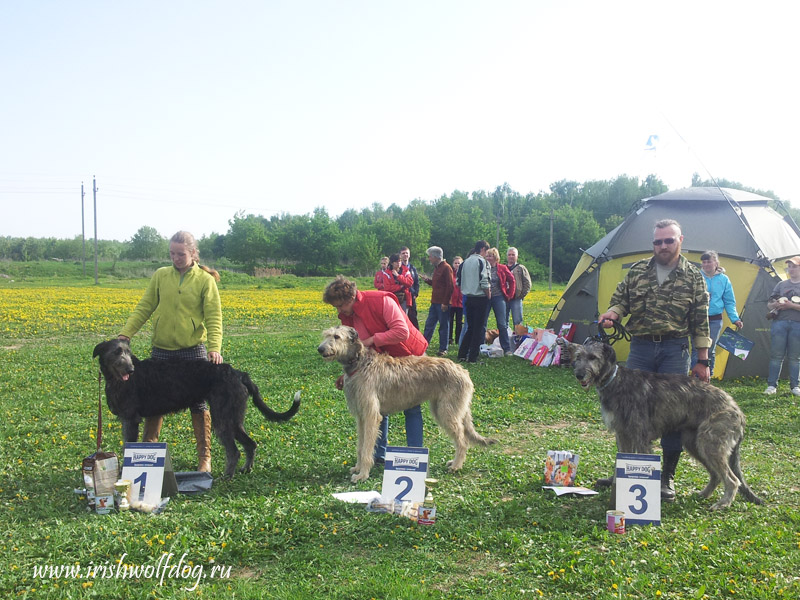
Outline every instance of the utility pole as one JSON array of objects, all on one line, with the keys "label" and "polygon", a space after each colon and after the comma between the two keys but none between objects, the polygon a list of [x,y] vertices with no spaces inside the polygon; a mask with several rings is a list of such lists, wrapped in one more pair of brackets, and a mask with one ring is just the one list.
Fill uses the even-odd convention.
[{"label": "utility pole", "polygon": [[550,219],[550,235],[549,258],[549,290],[552,290],[552,283],[553,261],[553,246],[554,210],[555,209],[551,208]]},{"label": "utility pole", "polygon": [[81,182],[81,213],[82,235],[82,241],[83,253],[82,257],[83,273],[84,278],[86,274],[86,270],[85,259],[86,257],[85,230],[84,198],[85,197],[84,186],[84,182]]},{"label": "utility pole", "polygon": [[98,276],[98,249],[97,226],[97,210],[96,197],[97,195],[96,178],[97,177],[93,176],[93,188],[94,210],[94,245],[95,255],[94,259],[95,273],[95,285],[99,285]]},{"label": "utility pole", "polygon": [[501,206],[500,204],[501,209],[500,213],[497,215],[496,220],[497,224],[496,231],[496,245],[495,247],[499,249],[500,244],[499,243],[500,227],[501,221],[504,216],[504,196],[502,196],[500,202],[501,200]]}]

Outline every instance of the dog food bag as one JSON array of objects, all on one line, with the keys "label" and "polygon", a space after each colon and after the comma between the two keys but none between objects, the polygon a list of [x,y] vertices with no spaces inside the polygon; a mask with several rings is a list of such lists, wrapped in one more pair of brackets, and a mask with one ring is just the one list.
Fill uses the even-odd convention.
[{"label": "dog food bag", "polygon": [[111,452],[97,452],[83,459],[81,468],[85,487],[90,500],[98,496],[104,496],[113,495],[114,491],[114,485],[119,476],[119,463],[117,455]]},{"label": "dog food bag", "polygon": [[561,337],[570,342],[572,341],[576,330],[576,325],[570,322],[562,323],[558,336]]},{"label": "dog food bag", "polygon": [[546,459],[544,473],[544,479],[545,485],[566,486],[573,486],[576,480],[577,468],[579,460],[579,456],[572,451],[559,451],[549,450]]}]

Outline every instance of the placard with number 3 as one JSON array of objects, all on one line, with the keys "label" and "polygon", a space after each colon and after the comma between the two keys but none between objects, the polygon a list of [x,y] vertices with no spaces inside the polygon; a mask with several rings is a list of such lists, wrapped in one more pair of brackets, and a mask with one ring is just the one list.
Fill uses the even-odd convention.
[{"label": "placard with number 3", "polygon": [[645,524],[660,525],[661,521],[661,463],[660,456],[647,454],[617,453],[616,468],[616,510],[625,511],[626,524]]}]

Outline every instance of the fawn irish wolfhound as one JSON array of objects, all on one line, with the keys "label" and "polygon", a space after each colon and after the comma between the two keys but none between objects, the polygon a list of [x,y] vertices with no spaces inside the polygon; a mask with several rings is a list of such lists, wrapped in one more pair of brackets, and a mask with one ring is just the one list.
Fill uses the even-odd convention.
[{"label": "fawn irish wolfhound", "polygon": [[710,481],[700,493],[701,497],[708,498],[720,483],[724,484],[724,495],[711,508],[715,510],[727,507],[732,503],[738,491],[750,502],[762,505],[762,501],[754,494],[745,481],[740,468],[740,446],[744,435],[745,417],[731,396],[719,388],[689,376],[673,374],[659,374],[630,369],[617,365],[615,352],[610,345],[595,341],[580,345],[559,340],[559,344],[569,352],[576,377],[584,389],[594,386],[598,393],[603,419],[609,430],[615,433],[618,451],[632,453],[652,453],[652,441],[671,431],[681,431],[683,447],[703,465],[710,475]]},{"label": "fawn irish wolfhound", "polygon": [[378,353],[362,344],[355,329],[345,326],[336,326],[323,332],[323,340],[317,349],[324,359],[341,363],[344,370],[343,387],[349,411],[356,417],[358,439],[357,462],[351,470],[351,482],[356,482],[367,479],[374,462],[373,453],[382,417],[408,409],[428,401],[433,418],[452,440],[456,449],[454,459],[447,463],[448,471],[453,472],[462,468],[469,445],[488,445],[497,441],[483,437],[475,431],[470,410],[473,386],[467,370],[447,359],[425,356],[393,357]]},{"label": "fawn irish wolfhound", "polygon": [[214,432],[225,449],[226,457],[225,478],[233,477],[240,455],[236,441],[243,446],[246,458],[240,472],[250,472],[257,443],[249,437],[243,426],[248,397],[252,396],[253,402],[262,414],[270,421],[287,421],[299,410],[300,392],[296,393],[293,404],[287,412],[275,413],[263,402],[258,389],[246,372],[235,370],[228,364],[217,365],[203,360],[139,360],[132,354],[128,343],[120,340],[109,340],[95,346],[93,357],[99,357],[100,368],[106,381],[105,389],[109,410],[121,420],[123,435],[126,442],[138,441],[139,425],[144,417],[158,416],[183,410],[203,400],[208,403]]}]

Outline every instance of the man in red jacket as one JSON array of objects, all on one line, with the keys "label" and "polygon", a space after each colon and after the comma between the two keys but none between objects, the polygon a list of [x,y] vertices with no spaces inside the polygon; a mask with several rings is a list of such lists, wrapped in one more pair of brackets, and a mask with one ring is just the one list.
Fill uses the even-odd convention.
[{"label": "man in red jacket", "polygon": [[[323,301],[337,309],[338,316],[342,324],[352,327],[358,332],[359,338],[364,345],[391,356],[398,357],[414,355],[420,356],[425,353],[428,343],[419,331],[411,323],[399,304],[395,295],[388,292],[374,290],[358,291],[356,281],[351,281],[340,275],[327,286],[323,295]],[[405,411],[407,446],[423,447],[423,427],[420,405]],[[384,417],[381,426],[381,435],[376,445],[375,456],[377,463],[384,463],[388,437],[388,417]],[[336,382],[337,390],[342,388],[342,376]]]},{"label": "man in red jacket", "polygon": [[422,279],[428,284],[432,286],[431,304],[423,332],[425,338],[430,344],[437,322],[439,326],[439,345],[438,356],[446,356],[448,349],[449,323],[449,307],[453,291],[453,271],[449,264],[444,260],[442,247],[432,246],[426,252],[430,261],[435,269],[431,277],[421,275]]}]

